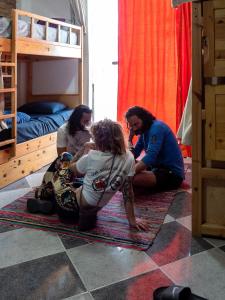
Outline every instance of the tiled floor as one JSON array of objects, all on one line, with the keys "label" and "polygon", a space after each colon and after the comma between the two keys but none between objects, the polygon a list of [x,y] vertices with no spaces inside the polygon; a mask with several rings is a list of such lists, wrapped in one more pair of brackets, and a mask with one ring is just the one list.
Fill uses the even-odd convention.
[{"label": "tiled floor", "polygon": [[[187,192],[181,192],[176,197],[165,219],[164,223],[151,248],[145,252],[109,246],[101,243],[87,243],[81,240],[62,237],[54,233],[25,228],[12,230],[8,225],[0,226],[0,299],[14,300],[65,299],[88,300],[92,299],[135,300],[153,299],[152,294],[157,287],[175,284],[190,286],[194,293],[209,299],[218,300],[225,300],[225,240],[220,240],[208,238],[192,238],[191,231],[191,194]],[[26,193],[41,182],[44,169],[0,190],[0,208]]]}]

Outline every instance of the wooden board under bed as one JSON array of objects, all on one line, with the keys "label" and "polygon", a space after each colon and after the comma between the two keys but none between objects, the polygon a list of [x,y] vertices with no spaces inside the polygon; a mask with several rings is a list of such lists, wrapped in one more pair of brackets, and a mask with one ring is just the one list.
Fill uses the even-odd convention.
[{"label": "wooden board under bed", "polygon": [[56,146],[56,132],[40,137],[36,138],[20,144],[17,144],[16,151],[16,157],[10,158],[10,150],[1,150],[0,153],[0,188],[1,188],[34,172],[40,169],[51,162],[55,159],[57,155]]}]

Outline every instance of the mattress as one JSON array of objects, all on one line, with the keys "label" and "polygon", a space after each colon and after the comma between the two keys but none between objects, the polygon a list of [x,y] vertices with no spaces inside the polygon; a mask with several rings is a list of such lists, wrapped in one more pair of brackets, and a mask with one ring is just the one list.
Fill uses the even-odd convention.
[{"label": "mattress", "polygon": [[[30,115],[31,117],[30,121],[24,123],[18,124],[17,125],[17,144],[22,143],[41,136],[57,131],[59,127],[65,123],[69,118],[73,111],[73,109],[66,109],[61,111],[54,114],[44,115]],[[0,141],[3,141],[11,138],[11,128],[7,128],[9,129],[5,129],[0,132]]]},{"label": "mattress", "polygon": [[[0,17],[0,37],[11,38],[11,20],[8,18],[4,17]],[[18,20],[18,36],[23,37],[30,37],[30,33],[31,27],[29,22],[22,20]],[[40,25],[42,24],[35,23],[33,29],[33,38],[35,39],[42,40],[46,40],[45,38],[45,25]],[[58,42],[58,32],[57,28],[51,27],[49,25],[48,32],[48,38],[47,40],[53,42]],[[60,34],[60,43],[69,43],[69,31],[62,28],[61,27]],[[73,45],[77,45],[78,40],[77,39],[77,35],[75,32],[71,32],[71,39],[70,43]]]}]

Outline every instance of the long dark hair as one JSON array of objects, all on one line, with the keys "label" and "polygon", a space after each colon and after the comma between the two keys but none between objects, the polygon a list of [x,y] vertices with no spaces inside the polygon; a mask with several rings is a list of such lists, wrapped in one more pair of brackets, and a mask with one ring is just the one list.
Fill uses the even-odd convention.
[{"label": "long dark hair", "polygon": [[[155,119],[156,119],[154,115],[142,107],[138,106],[134,106],[130,108],[129,108],[125,115],[126,120],[127,120],[131,117],[135,115],[136,116],[140,119],[142,120],[143,124],[143,129],[145,130],[149,129]],[[128,126],[128,121],[127,123],[127,128]]]},{"label": "long dark hair", "polygon": [[125,141],[122,128],[120,124],[116,122],[109,119],[104,119],[92,125],[91,130],[96,147],[96,149],[101,151],[104,152],[110,152],[114,154],[122,155],[126,152],[126,148]]},{"label": "long dark hair", "polygon": [[80,105],[75,108],[68,121],[68,129],[69,135],[73,135],[72,136],[78,131],[81,130],[85,130],[85,128],[84,126],[80,124],[81,119],[83,115],[83,113],[92,113],[92,111],[88,106],[84,105]]}]

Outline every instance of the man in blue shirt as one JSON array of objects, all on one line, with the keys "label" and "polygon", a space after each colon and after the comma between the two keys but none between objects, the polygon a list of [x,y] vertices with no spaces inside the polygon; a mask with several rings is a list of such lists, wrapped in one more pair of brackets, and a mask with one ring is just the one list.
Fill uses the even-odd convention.
[{"label": "man in blue shirt", "polygon": [[[144,156],[136,162],[135,171],[136,174],[133,181],[133,186],[146,187],[155,187],[161,190],[178,188],[181,184],[184,178],[184,167],[182,154],[177,142],[176,138],[171,129],[163,122],[155,118],[150,112],[143,108],[138,106],[134,106],[129,109],[125,115],[128,127],[130,128],[129,142],[131,146],[131,150],[133,153],[136,160],[144,150]],[[135,146],[133,148],[132,140],[134,135],[138,135],[139,137]]]}]

